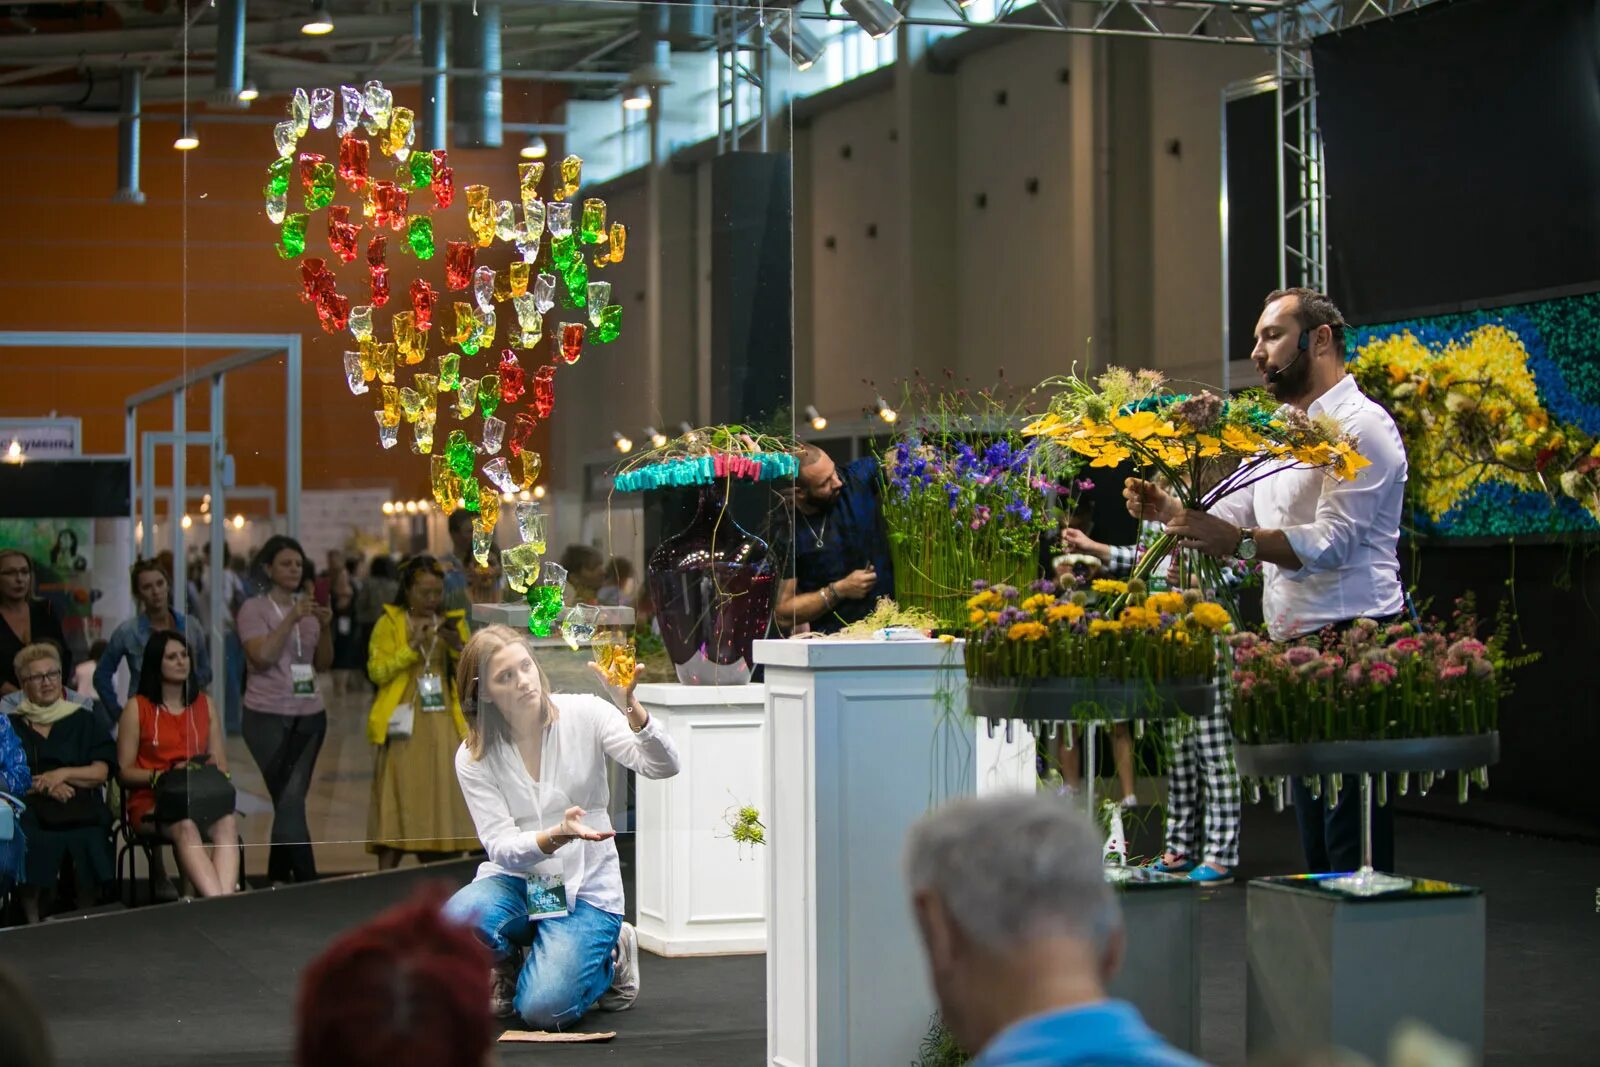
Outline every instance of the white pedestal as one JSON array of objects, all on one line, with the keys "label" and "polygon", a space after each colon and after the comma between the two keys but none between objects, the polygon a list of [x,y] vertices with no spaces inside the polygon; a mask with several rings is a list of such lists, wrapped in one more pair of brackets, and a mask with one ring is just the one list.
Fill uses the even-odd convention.
[{"label": "white pedestal", "polygon": [[764,685],[710,686],[652,683],[637,686],[637,698],[673,740],[680,757],[680,774],[662,781],[637,778],[636,902],[638,939],[642,948],[663,956],[709,955],[765,952],[767,944],[767,846],[740,845],[731,839],[728,821],[732,810],[745,804],[765,808]]},{"label": "white pedestal", "polygon": [[1016,729],[1010,744],[967,717],[961,643],[831,641],[757,641],[754,658],[766,667],[768,791],[764,809],[769,836],[767,1002],[769,1063],[786,1067],[913,1063],[935,1007],[900,865],[907,829],[932,806],[955,795],[1036,788],[1033,738],[1025,729]]}]

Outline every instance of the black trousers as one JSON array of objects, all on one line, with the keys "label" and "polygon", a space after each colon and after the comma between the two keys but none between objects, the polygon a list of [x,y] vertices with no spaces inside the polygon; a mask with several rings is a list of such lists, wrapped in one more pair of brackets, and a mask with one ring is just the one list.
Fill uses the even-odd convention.
[{"label": "black trousers", "polygon": [[[1359,775],[1346,774],[1335,806],[1330,810],[1327,805],[1327,796],[1313,797],[1309,789],[1298,779],[1293,780],[1294,809],[1300,832],[1307,872],[1318,873],[1355,871],[1361,866],[1361,813]],[[1378,805],[1374,798],[1372,822],[1373,865],[1378,871],[1394,871],[1393,813],[1389,805]]]},{"label": "black trousers", "polygon": [[258,712],[246,707],[243,712],[243,734],[247,747],[259,767],[274,806],[268,869],[271,882],[304,882],[316,880],[317,875],[306,811],[306,799],[314,767],[327,732],[327,714],[323,712],[308,716],[292,716]]}]

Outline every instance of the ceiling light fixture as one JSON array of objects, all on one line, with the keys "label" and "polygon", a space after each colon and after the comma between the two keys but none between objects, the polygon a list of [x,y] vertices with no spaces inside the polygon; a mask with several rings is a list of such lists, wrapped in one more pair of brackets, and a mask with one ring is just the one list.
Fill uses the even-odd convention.
[{"label": "ceiling light fixture", "polygon": [[897,420],[898,416],[897,412],[893,409],[889,407],[881,397],[876,397],[876,414],[885,423],[893,424]]},{"label": "ceiling light fixture", "polygon": [[667,444],[668,438],[653,426],[647,426],[645,429],[645,436],[650,442],[652,447],[658,449],[663,447]]},{"label": "ceiling light fixture", "polygon": [[650,90],[642,84],[635,84],[628,87],[622,95],[622,105],[624,109],[639,111],[649,109],[653,103]]},{"label": "ceiling light fixture", "polygon": [[880,39],[893,32],[903,19],[901,13],[886,0],[842,0],[842,8],[872,39]]},{"label": "ceiling light fixture", "polygon": [[814,430],[819,431],[826,429],[828,421],[825,417],[821,415],[814,405],[807,405],[805,409],[805,414]]},{"label": "ceiling light fixture", "polygon": [[546,496],[546,490],[544,486],[540,485],[534,488],[533,493],[534,499],[541,500]]},{"label": "ceiling light fixture", "polygon": [[236,513],[232,519],[232,524],[235,530],[243,529],[246,522],[245,517],[240,513]]},{"label": "ceiling light fixture", "polygon": [[310,18],[301,26],[301,32],[306,35],[313,36],[321,36],[329,34],[334,31],[334,23],[327,4],[326,0],[312,0]]},{"label": "ceiling light fixture", "polygon": [[192,122],[187,118],[183,120],[179,136],[173,142],[174,149],[182,151],[189,151],[198,147],[200,142],[194,131]]},{"label": "ceiling light fixture", "polygon": [[773,26],[769,34],[772,43],[789,58],[796,70],[804,72],[814,65],[824,54],[826,45],[800,21],[796,15],[786,19],[779,19]]},{"label": "ceiling light fixture", "polygon": [[520,151],[521,157],[527,159],[543,159],[548,153],[548,146],[541,134],[535,133],[530,138],[528,142]]},{"label": "ceiling light fixture", "polygon": [[237,98],[240,102],[248,104],[259,98],[260,94],[259,88],[253,80],[246,80],[243,86],[238,93]]}]

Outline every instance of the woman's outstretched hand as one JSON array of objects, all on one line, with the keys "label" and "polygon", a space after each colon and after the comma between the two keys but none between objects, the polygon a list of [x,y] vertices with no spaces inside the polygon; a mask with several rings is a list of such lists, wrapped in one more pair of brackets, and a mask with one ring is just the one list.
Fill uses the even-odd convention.
[{"label": "woman's outstretched hand", "polygon": [[581,821],[586,813],[581,807],[575,806],[567,808],[562,822],[550,832],[553,839],[560,843],[574,839],[598,841],[616,837],[614,830],[601,831],[585,825]]}]

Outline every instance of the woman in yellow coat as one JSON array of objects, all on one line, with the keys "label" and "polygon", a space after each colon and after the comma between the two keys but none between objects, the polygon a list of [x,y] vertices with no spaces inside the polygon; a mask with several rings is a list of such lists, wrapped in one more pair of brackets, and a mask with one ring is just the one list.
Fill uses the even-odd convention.
[{"label": "woman in yellow coat", "polygon": [[367,672],[379,691],[369,714],[368,739],[377,746],[368,827],[369,849],[378,855],[380,870],[396,867],[406,853],[416,853],[422,863],[476,849],[479,844],[455,774],[454,757],[466,730],[454,680],[456,658],[470,636],[463,611],[440,612],[444,594],[443,568],[431,556],[417,556],[402,565],[396,603],[386,606],[371,635]]}]

